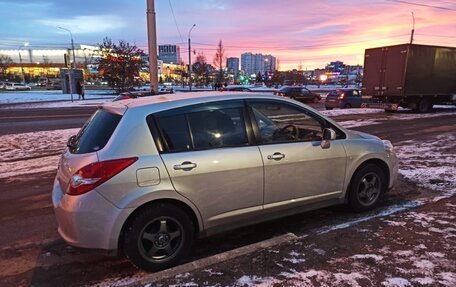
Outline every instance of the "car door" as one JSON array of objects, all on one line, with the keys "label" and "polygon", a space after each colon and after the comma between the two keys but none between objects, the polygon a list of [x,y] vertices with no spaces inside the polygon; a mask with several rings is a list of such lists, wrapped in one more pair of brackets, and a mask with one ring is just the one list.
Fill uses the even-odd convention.
[{"label": "car door", "polygon": [[303,107],[282,101],[266,100],[248,100],[253,120],[255,135],[260,143],[259,147],[264,164],[264,180],[265,184],[264,201],[264,210],[286,208],[292,205],[297,205],[317,200],[329,199],[340,196],[343,188],[346,163],[346,153],[341,140],[332,140],[330,148],[324,150],[321,146],[323,128],[329,124],[323,119]]},{"label": "car door", "polygon": [[362,98],[358,90],[354,90],[351,92],[352,96],[352,102],[353,102],[352,106],[356,108],[360,108],[362,103]]},{"label": "car door", "polygon": [[154,115],[155,120],[164,145],[161,155],[176,191],[192,201],[200,211],[206,229],[208,228],[246,218],[262,210],[263,198],[263,163],[258,148],[253,142],[252,132],[248,132],[245,120],[246,116],[246,110],[243,101],[209,103],[165,112]]}]

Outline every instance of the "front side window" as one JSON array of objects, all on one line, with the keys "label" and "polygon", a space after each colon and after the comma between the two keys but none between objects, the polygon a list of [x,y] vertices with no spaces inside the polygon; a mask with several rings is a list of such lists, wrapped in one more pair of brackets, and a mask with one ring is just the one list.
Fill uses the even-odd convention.
[{"label": "front side window", "polygon": [[263,102],[252,102],[250,103],[258,130],[263,144],[295,142],[304,141],[315,141],[322,140],[323,128],[322,123],[300,108],[284,103],[269,101]]}]

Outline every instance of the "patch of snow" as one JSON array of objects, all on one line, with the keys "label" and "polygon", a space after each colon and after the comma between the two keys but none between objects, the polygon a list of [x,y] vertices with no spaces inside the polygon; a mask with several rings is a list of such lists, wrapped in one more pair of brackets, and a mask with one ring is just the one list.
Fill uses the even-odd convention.
[{"label": "patch of snow", "polygon": [[205,269],[201,271],[208,273],[209,277],[210,276],[216,275],[219,276],[224,274],[221,272],[215,272],[211,270],[213,269]]},{"label": "patch of snow", "polygon": [[382,123],[375,120],[351,120],[349,121],[342,121],[338,122],[339,124],[345,128],[349,129],[361,126],[374,125],[376,125]]},{"label": "patch of snow", "polygon": [[43,172],[53,171],[57,169],[60,156],[46,156],[48,157],[37,158],[26,160],[10,162],[0,162],[0,179],[2,179],[16,176],[21,175]]},{"label": "patch of snow", "polygon": [[399,173],[409,180],[415,182],[418,186],[441,192],[438,197],[445,198],[456,194],[456,174],[455,170],[456,162],[456,158],[452,152],[456,149],[456,135],[452,133],[446,133],[438,136],[432,140],[420,142],[408,141],[401,142],[396,145],[396,153],[400,161],[400,166]]},{"label": "patch of snow", "polygon": [[112,98],[107,99],[99,99],[75,101],[74,102],[68,101],[41,102],[31,103],[16,105],[10,105],[1,107],[1,109],[23,109],[46,108],[57,108],[80,107],[95,107],[103,105],[104,103],[111,102]]},{"label": "patch of snow", "polygon": [[191,276],[191,274],[187,272],[187,273],[182,274],[178,274],[174,277],[177,278],[187,278]]},{"label": "patch of snow", "polygon": [[399,277],[394,277],[396,278],[389,278],[382,282],[382,285],[386,287],[403,287],[412,286],[412,284],[407,279]]},{"label": "patch of snow", "polygon": [[415,253],[411,250],[398,250],[400,251],[396,251],[392,254],[399,256],[402,256],[407,257],[411,256]]},{"label": "patch of snow", "polygon": [[277,281],[271,277],[266,277],[250,276],[244,275],[235,282],[235,286],[262,286],[259,284],[266,283],[272,283]]},{"label": "patch of snow", "polygon": [[406,224],[406,222],[399,222],[388,220],[382,220],[387,223],[389,224],[387,225],[394,226],[405,226]]},{"label": "patch of snow", "polygon": [[329,110],[321,111],[319,112],[327,116],[339,116],[344,115],[363,114],[383,113],[384,113],[384,109],[372,109],[363,108],[359,108],[355,109],[341,109]]},{"label": "patch of snow", "polygon": [[428,269],[433,269],[435,265],[431,261],[427,260],[420,260],[415,262],[414,261],[413,265],[418,268],[423,269],[430,270]]},{"label": "patch of snow", "polygon": [[424,277],[420,278],[412,278],[411,281],[415,282],[421,285],[429,285],[434,283],[435,281],[431,278],[427,277]]},{"label": "patch of snow", "polygon": [[443,286],[452,287],[456,286],[456,274],[451,272],[442,272],[438,274],[437,275],[439,279],[438,282],[443,285]]},{"label": "patch of snow", "polygon": [[358,254],[351,256],[351,258],[356,259],[372,259],[376,261],[381,261],[383,260],[383,256],[374,254]]}]

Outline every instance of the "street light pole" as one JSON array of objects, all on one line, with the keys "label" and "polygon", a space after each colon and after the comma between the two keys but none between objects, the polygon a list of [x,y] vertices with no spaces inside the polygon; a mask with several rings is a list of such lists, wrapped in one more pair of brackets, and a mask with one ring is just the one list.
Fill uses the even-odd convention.
[{"label": "street light pole", "polygon": [[415,21],[414,12],[411,12],[413,20],[413,24],[411,32],[410,44],[413,44],[414,31],[415,25]]},{"label": "street light pole", "polygon": [[75,60],[75,53],[73,37],[71,30],[58,26],[59,29],[69,32],[71,40],[72,53],[73,57],[73,62],[74,63],[70,64],[69,78],[70,92],[71,96],[71,100],[73,103],[73,78],[72,80],[73,74],[73,69],[76,63]]},{"label": "street light pole", "polygon": [[189,52],[188,50],[189,61],[188,65],[189,83],[189,91],[192,91],[192,82],[191,77],[192,79],[191,62],[191,41],[190,34],[193,29],[196,25],[197,24],[193,24],[189,31],[188,36],[188,46]]},{"label": "street light pole", "polygon": [[24,45],[19,46],[19,57],[21,72],[22,79],[21,79],[23,84],[25,84],[25,75],[23,67],[21,52],[22,47],[27,46],[30,44],[27,42],[23,44]]}]

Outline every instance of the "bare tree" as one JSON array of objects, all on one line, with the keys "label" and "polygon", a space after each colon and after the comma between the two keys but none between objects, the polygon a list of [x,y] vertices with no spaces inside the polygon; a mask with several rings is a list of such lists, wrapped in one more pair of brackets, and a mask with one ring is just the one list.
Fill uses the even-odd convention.
[{"label": "bare tree", "polygon": [[12,65],[13,61],[12,60],[9,56],[5,55],[0,55],[0,75],[5,76],[8,68]]},{"label": "bare tree", "polygon": [[98,44],[101,56],[98,62],[98,69],[103,75],[108,82],[110,86],[120,91],[128,90],[138,84],[139,74],[140,69],[145,67],[145,61],[143,60],[144,52],[134,44],[131,44],[122,40],[118,42],[118,44],[113,43],[110,38],[105,38],[102,44]]},{"label": "bare tree", "polygon": [[199,85],[204,85],[208,84],[207,82],[207,78],[209,70],[209,65],[207,61],[206,57],[203,52],[202,52],[197,55],[195,63],[192,66],[192,70],[195,74]]},{"label": "bare tree", "polygon": [[213,64],[218,71],[217,79],[217,83],[220,84],[222,83],[224,79],[224,75],[223,71],[224,67],[223,63],[225,62],[225,50],[222,43],[222,40],[219,40],[219,44],[218,42],[216,53],[213,60]]}]

